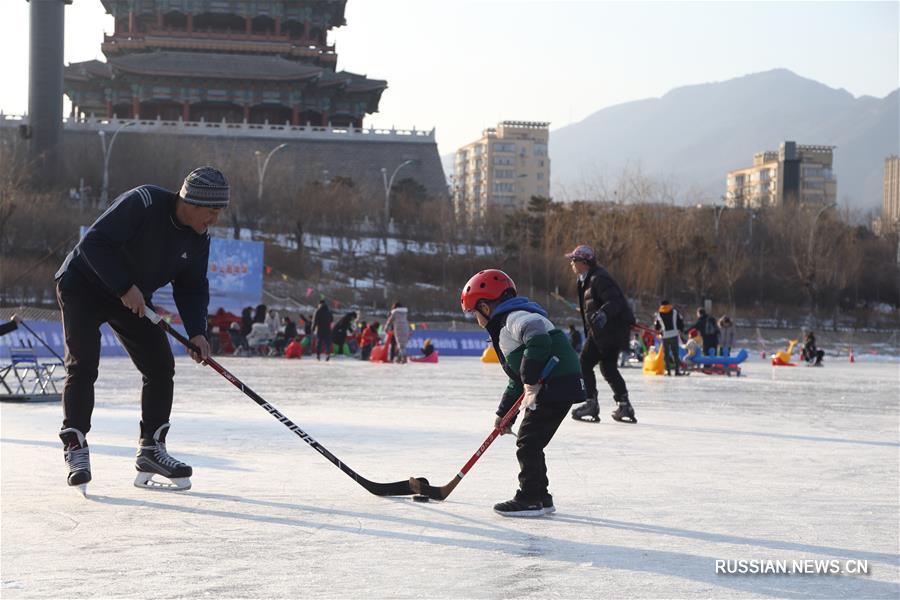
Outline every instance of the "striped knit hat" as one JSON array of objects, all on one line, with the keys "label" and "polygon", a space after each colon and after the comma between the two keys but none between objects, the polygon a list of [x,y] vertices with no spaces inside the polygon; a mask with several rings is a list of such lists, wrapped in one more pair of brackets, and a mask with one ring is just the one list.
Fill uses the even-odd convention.
[{"label": "striped knit hat", "polygon": [[224,176],[219,170],[209,166],[204,166],[195,169],[185,178],[179,195],[186,203],[209,208],[226,208],[229,201],[229,185]]}]

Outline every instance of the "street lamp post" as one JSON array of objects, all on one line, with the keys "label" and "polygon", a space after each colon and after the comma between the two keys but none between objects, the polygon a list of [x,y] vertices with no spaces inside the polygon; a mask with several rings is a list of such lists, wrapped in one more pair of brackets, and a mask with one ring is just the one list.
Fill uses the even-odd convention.
[{"label": "street lamp post", "polygon": [[108,181],[109,161],[114,143],[119,133],[126,128],[135,124],[135,121],[130,121],[119,127],[112,135],[108,147],[106,143],[106,133],[103,129],[97,132],[101,140],[103,155],[103,171],[100,204],[104,207],[108,204]]},{"label": "street lamp post", "polygon": [[258,180],[258,191],[257,198],[260,203],[262,200],[265,174],[270,160],[276,152],[288,146],[288,144],[282,143],[270,151],[264,160],[262,160],[262,153],[259,149],[255,151],[255,155],[257,164]]},{"label": "street lamp post", "polygon": [[403,167],[416,162],[415,159],[410,159],[403,162],[396,167],[389,179],[387,176],[387,169],[383,167],[380,170],[382,175],[385,194],[384,219],[384,227],[385,235],[384,239],[385,255],[388,253],[388,245],[387,240],[389,231],[390,215],[390,194],[396,175]]},{"label": "street lamp post", "polygon": [[808,255],[810,262],[814,261],[813,251],[814,249],[814,240],[818,219],[828,210],[833,208],[837,205],[833,203],[822,207],[817,213],[813,220],[810,232],[808,247]]}]

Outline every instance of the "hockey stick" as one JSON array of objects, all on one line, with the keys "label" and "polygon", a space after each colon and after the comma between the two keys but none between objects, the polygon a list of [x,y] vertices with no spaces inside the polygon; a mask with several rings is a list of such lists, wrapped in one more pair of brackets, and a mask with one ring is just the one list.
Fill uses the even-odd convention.
[{"label": "hockey stick", "polygon": [[[267,402],[211,357],[205,359],[204,363],[212,368],[235,386],[333,464],[372,494],[380,496],[391,496],[410,495],[414,493],[408,480],[389,483],[383,483],[373,482],[361,476],[348,466],[338,459],[323,446],[300,428],[273,406]],[[188,339],[148,307],[144,307],[145,315],[151,322],[157,324],[186,347],[195,353],[199,353],[199,349]],[[423,479],[419,484],[428,486],[428,481]]]},{"label": "hockey stick", "polygon": [[[478,449],[455,477],[447,484],[441,487],[430,486],[425,478],[411,478],[408,482],[414,493],[427,496],[432,499],[439,500],[446,499],[490,445],[510,423],[518,412],[525,396],[524,391],[501,420],[498,426],[494,428]],[[542,384],[559,362],[558,357],[552,356],[539,376],[539,384]]]},{"label": "hockey stick", "polygon": [[49,350],[60,362],[64,363],[63,358],[59,356],[51,346],[42,338],[27,325],[23,320],[20,324],[29,332]]}]

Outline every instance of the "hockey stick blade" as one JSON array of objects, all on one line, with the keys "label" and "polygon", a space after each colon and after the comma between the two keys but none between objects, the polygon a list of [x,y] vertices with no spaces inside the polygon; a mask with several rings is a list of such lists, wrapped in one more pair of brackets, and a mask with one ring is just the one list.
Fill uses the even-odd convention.
[{"label": "hockey stick blade", "polygon": [[[211,357],[202,362],[216,371],[295,434],[357,483],[372,494],[379,496],[398,496],[415,494],[408,480],[385,483],[371,481],[363,477],[337,458],[323,446],[255,392],[247,386]],[[158,325],[192,352],[199,354],[199,348],[148,307],[145,307],[145,315],[149,320]],[[427,481],[423,479],[425,485],[429,485]]]},{"label": "hockey stick blade", "polygon": [[[432,499],[441,501],[446,499],[481,456],[493,442],[510,423],[518,413],[525,396],[524,391],[500,421],[499,426],[494,428],[479,448],[451,481],[442,487],[430,486],[425,478],[410,478],[409,483],[415,494],[426,495]],[[552,356],[543,369],[539,378],[539,384],[542,384],[559,362],[558,357]]]}]

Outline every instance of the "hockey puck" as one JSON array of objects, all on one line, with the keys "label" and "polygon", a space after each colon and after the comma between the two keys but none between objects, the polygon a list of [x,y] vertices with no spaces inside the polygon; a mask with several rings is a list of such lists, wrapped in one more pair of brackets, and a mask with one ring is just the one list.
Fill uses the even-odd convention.
[{"label": "hockey puck", "polygon": [[429,496],[420,494],[419,494],[412,496],[412,499],[417,502],[427,502],[430,500]]}]

